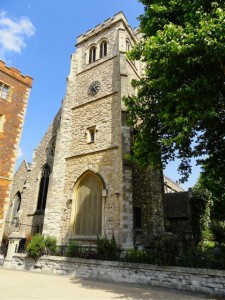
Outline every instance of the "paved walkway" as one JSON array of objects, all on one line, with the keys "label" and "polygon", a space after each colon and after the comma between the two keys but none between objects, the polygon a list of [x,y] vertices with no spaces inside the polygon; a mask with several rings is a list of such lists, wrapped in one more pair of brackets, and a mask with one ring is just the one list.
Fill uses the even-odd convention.
[{"label": "paved walkway", "polygon": [[49,299],[90,299],[95,300],[110,299],[125,300],[123,299],[136,300],[140,300],[144,299],[153,300],[198,300],[209,299],[213,300],[218,298],[199,294],[182,292],[168,289],[155,288],[144,286],[140,286],[134,285],[113,283],[75,278],[71,278],[71,276],[59,276],[23,271],[0,268],[0,300],[23,299],[21,300],[30,299]]}]

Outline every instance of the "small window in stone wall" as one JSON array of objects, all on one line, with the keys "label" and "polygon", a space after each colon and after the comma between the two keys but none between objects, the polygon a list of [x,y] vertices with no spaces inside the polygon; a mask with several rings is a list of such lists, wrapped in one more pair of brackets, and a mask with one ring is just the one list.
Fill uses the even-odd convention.
[{"label": "small window in stone wall", "polygon": [[87,143],[91,143],[95,142],[96,138],[96,126],[94,126],[87,129]]},{"label": "small window in stone wall", "polygon": [[0,132],[3,132],[4,130],[5,116],[2,114],[0,114]]},{"label": "small window in stone wall", "polygon": [[133,210],[133,227],[136,228],[142,228],[142,219],[141,208],[139,207],[134,207]]},{"label": "small window in stone wall", "polygon": [[10,90],[11,90],[10,86],[9,86],[2,82],[0,82],[0,98],[4,99],[5,100],[10,100]]}]

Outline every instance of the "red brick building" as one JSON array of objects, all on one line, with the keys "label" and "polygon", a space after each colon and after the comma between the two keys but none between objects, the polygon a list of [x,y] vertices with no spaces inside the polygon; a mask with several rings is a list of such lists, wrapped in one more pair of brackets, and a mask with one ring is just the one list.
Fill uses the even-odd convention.
[{"label": "red brick building", "polygon": [[3,222],[8,207],[10,184],[12,180],[13,176],[19,143],[23,126],[24,119],[29,96],[32,84],[32,78],[29,76],[23,76],[20,71],[12,67],[7,67],[4,62],[0,60],[0,245],[2,240],[3,230]]}]

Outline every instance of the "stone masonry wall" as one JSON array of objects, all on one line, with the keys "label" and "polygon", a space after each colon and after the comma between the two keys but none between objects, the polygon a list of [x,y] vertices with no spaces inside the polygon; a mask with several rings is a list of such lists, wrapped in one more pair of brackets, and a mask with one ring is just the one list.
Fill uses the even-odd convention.
[{"label": "stone masonry wall", "polygon": [[71,139],[71,127],[72,112],[71,108],[73,104],[74,99],[73,94],[74,93],[72,84],[73,80],[69,75],[67,82],[67,94],[63,102],[62,106],[62,110],[60,126],[57,132],[57,138],[54,158],[54,162],[51,177],[51,181],[49,185],[48,194],[45,212],[45,216],[43,230],[43,234],[52,236],[56,237],[60,244],[64,238],[61,233],[61,221],[64,217],[64,206],[66,206],[66,199],[64,195],[65,172],[66,164],[66,157],[68,157],[69,146]]},{"label": "stone masonry wall", "polygon": [[164,224],[163,201],[163,192],[162,173],[159,171],[155,171],[150,168],[145,170],[140,170],[136,167],[134,165],[132,169],[133,171],[133,203],[134,207],[138,207],[140,210],[141,228],[134,228],[135,240],[135,245],[141,245],[147,247],[149,246],[153,238],[164,233]]},{"label": "stone masonry wall", "polygon": [[[76,124],[72,134],[72,141],[70,145],[70,152],[72,156],[66,159],[66,169],[64,195],[64,209],[61,228],[64,239],[69,236],[69,229],[71,214],[71,205],[68,210],[66,204],[70,198],[74,200],[74,187],[78,179],[84,172],[89,170],[99,174],[104,181],[108,193],[104,205],[104,222],[103,235],[105,232],[109,238],[113,233],[118,240],[120,235],[118,231],[119,221],[119,209],[118,204],[121,199],[116,195],[121,194],[120,188],[121,184],[121,163],[119,159],[120,154],[120,127],[116,125],[120,122],[120,108],[118,105],[117,96],[115,95],[77,107],[73,111],[73,118],[72,124]],[[96,139],[94,143],[87,144],[87,137],[85,133],[87,127],[96,126]],[[86,112],[92,112],[90,115]],[[73,201],[72,206],[76,204]],[[112,116],[112,110],[114,113]]]},{"label": "stone masonry wall", "polygon": [[31,165],[31,169],[27,181],[27,188],[24,193],[22,201],[22,210],[23,212],[20,217],[21,221],[28,225],[26,227],[26,232],[35,233],[42,228],[44,220],[44,211],[40,212],[37,212],[37,207],[39,188],[41,176],[41,172],[44,165],[47,164],[50,166],[51,171],[49,179],[49,188],[52,181],[52,177],[54,156],[50,155],[48,151],[51,143],[52,139],[53,138],[57,137],[57,133],[60,123],[61,110],[59,110],[52,123],[49,127],[47,131],[34,153],[33,161]]},{"label": "stone masonry wall", "polygon": [[28,187],[27,183],[27,179],[29,172],[30,168],[29,164],[25,161],[23,161],[19,167],[17,171],[14,176],[12,187],[12,188],[10,192],[10,199],[9,206],[6,217],[5,224],[4,233],[8,236],[13,232],[15,228],[15,224],[10,223],[15,221],[11,219],[15,196],[18,192],[21,194],[21,211],[22,211],[24,204],[23,206],[24,198],[24,192],[27,187]]},{"label": "stone masonry wall", "polygon": [[216,270],[198,269],[177,267],[161,266],[120,262],[90,260],[74,258],[50,256],[42,256],[36,264],[32,259],[28,259],[25,254],[14,254],[11,268],[23,270],[28,270],[38,272],[58,274],[62,275],[71,274],[76,277],[105,280],[117,282],[146,285],[157,287],[171,288],[181,290],[196,292],[201,292],[216,295],[225,296],[225,271],[221,270]]},{"label": "stone masonry wall", "polygon": [[[20,191],[21,195],[21,203],[19,213],[19,230],[21,234],[28,236],[37,232],[38,228],[42,227],[44,216],[44,211],[40,214],[36,214],[37,205],[41,171],[43,166],[47,163],[50,167],[52,171],[54,157],[48,155],[49,142],[51,142],[52,138],[56,137],[57,133],[60,123],[60,117],[61,111],[59,111],[36,150],[34,151],[34,155],[32,165],[24,162],[20,165],[14,177],[10,198],[10,206],[7,213],[5,233],[8,235],[14,230],[14,226],[8,226],[11,218],[11,214],[14,201],[15,194]],[[49,186],[51,183],[51,174],[50,179]]]}]

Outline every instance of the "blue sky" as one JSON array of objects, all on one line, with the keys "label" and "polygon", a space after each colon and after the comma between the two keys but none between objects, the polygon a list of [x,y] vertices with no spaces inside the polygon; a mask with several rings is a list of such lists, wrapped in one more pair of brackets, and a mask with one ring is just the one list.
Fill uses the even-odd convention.
[{"label": "blue sky", "polygon": [[[17,167],[20,162],[25,159],[30,162],[32,161],[32,152],[38,145],[58,110],[65,95],[66,87],[66,79],[69,73],[70,63],[70,55],[75,52],[76,37],[92,28],[122,10],[133,28],[138,26],[138,22],[137,18],[143,11],[143,5],[136,0],[115,0],[111,1],[99,0],[66,0],[62,1],[52,0],[1,0],[0,13],[0,59],[4,60],[8,66],[12,66],[18,69],[25,75],[29,75],[34,78],[33,85],[30,96],[20,146],[19,157],[17,163]],[[177,165],[176,162],[167,167],[165,174],[175,181],[180,178],[176,171]],[[199,173],[199,169],[195,168],[190,180],[183,187],[188,188],[194,184]]]}]

